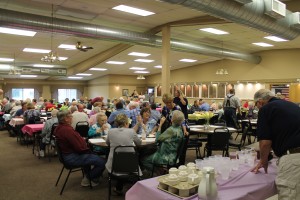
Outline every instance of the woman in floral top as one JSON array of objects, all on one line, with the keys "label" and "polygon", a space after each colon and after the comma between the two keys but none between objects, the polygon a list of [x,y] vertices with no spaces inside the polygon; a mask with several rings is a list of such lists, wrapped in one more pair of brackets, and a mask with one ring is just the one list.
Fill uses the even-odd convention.
[{"label": "woman in floral top", "polygon": [[25,125],[26,124],[35,124],[35,121],[40,121],[40,112],[34,108],[36,107],[31,103],[27,103],[27,109],[24,113],[23,116]]},{"label": "woman in floral top", "polygon": [[172,124],[167,130],[162,133],[161,134],[161,129],[162,125],[166,119],[165,116],[161,118],[157,133],[156,134],[156,141],[161,144],[160,145],[157,151],[153,154],[145,158],[142,162],[143,166],[148,170],[152,170],[153,164],[170,164],[170,165],[174,164],[177,153],[177,150],[180,144],[183,139],[183,133],[181,125],[184,120],[184,116],[182,112],[177,110],[175,110],[174,112],[173,110],[173,115],[171,120]]}]

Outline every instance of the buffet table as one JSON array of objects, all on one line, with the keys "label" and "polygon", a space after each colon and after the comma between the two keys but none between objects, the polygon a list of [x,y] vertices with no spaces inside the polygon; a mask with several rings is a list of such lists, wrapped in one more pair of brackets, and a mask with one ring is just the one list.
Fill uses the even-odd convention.
[{"label": "buffet table", "polygon": [[[243,165],[240,166],[239,170],[231,172],[229,180],[222,180],[220,175],[217,177],[218,195],[218,200],[240,200],[244,199],[251,200],[263,200],[276,194],[277,192],[275,184],[275,180],[277,167],[276,164],[276,160],[272,160],[269,165],[268,174],[265,174],[261,168],[260,173],[256,174],[250,172],[251,167]],[[157,188],[158,184],[157,177],[137,182],[131,189],[127,191],[126,196],[126,200],[154,200],[177,200],[181,199],[158,189]],[[190,197],[186,197],[185,200],[198,200],[197,194]]]}]

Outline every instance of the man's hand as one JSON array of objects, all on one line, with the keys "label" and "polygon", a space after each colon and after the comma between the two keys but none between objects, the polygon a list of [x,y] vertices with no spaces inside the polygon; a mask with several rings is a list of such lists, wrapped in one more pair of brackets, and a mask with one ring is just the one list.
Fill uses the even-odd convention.
[{"label": "man's hand", "polygon": [[259,163],[250,171],[253,172],[256,174],[258,173],[260,168],[264,168],[265,173],[269,173],[267,172],[268,166],[268,161],[266,162],[259,161]]}]

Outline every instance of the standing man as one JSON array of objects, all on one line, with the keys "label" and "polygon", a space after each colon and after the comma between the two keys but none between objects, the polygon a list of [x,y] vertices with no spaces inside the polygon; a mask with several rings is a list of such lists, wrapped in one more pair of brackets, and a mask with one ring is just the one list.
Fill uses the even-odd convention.
[{"label": "standing man", "polygon": [[81,137],[79,133],[74,130],[71,125],[73,116],[68,110],[63,110],[58,112],[57,116],[59,125],[56,128],[54,134],[58,143],[60,146],[63,158],[68,165],[75,166],[84,166],[84,177],[81,182],[81,186],[90,186],[90,179],[93,187],[99,184],[99,179],[105,167],[105,161],[97,155],[92,154],[84,138]]},{"label": "standing man", "polygon": [[279,195],[277,199],[300,199],[300,193],[299,189],[300,183],[300,173],[299,169],[300,165],[300,127],[299,123],[300,121],[300,107],[291,102],[276,98],[274,93],[266,89],[261,89],[254,94],[254,101],[259,109],[257,125],[257,134],[259,142],[260,152],[260,160],[256,167],[252,171],[258,174],[259,168],[264,168],[265,173],[267,173],[268,165],[268,156],[272,148],[279,160],[278,172],[276,179],[276,183]]},{"label": "standing man", "polygon": [[240,105],[241,107],[239,98],[235,96],[235,89],[230,89],[229,92],[224,99],[223,105],[224,111],[224,116],[226,123],[228,127],[232,127],[237,128],[237,117],[236,112],[241,113],[240,107]]}]

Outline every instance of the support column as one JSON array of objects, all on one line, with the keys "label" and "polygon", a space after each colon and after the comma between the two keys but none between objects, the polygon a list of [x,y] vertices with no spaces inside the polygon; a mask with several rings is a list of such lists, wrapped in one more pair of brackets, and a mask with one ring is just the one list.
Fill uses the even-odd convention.
[{"label": "support column", "polygon": [[164,26],[162,29],[162,80],[162,94],[171,92],[170,91],[169,89],[170,83],[170,26]]}]

